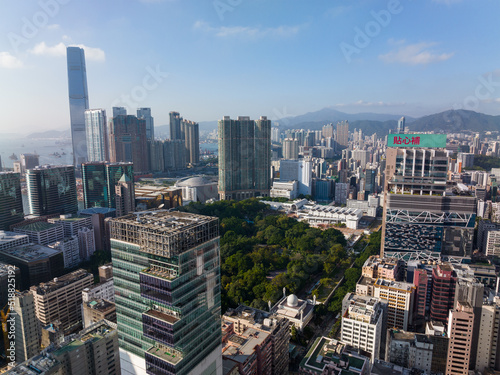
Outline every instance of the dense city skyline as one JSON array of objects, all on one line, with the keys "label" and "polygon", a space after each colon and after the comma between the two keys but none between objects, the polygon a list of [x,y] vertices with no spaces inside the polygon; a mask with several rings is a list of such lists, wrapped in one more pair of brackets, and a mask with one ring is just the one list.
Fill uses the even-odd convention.
[{"label": "dense city skyline", "polygon": [[[500,32],[493,27],[500,5],[493,1],[483,1],[480,8],[471,1],[427,0],[423,2],[393,1],[386,3],[366,1],[360,3],[340,2],[333,6],[325,1],[313,5],[280,1],[271,3],[220,0],[203,4],[175,1],[134,1],[120,7],[99,4],[99,13],[94,1],[83,3],[55,0],[37,3],[13,3],[7,5],[0,22],[0,77],[5,88],[0,97],[6,109],[0,133],[13,133],[13,122],[17,133],[26,133],[40,130],[69,129],[69,111],[67,99],[66,46],[84,47],[86,57],[90,108],[103,108],[109,111],[113,105],[127,106],[130,113],[141,107],[150,107],[157,125],[167,124],[170,110],[185,113],[194,121],[214,121],[226,116],[248,115],[254,119],[265,114],[272,120],[301,114],[330,106],[346,113],[365,112],[391,113],[416,117],[453,108],[462,108],[499,115],[499,50],[490,47]],[[19,116],[25,107],[31,108]]]}]

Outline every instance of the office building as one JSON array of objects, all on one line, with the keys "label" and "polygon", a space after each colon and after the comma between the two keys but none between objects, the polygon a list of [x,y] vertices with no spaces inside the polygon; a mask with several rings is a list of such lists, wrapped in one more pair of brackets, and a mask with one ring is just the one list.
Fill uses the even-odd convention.
[{"label": "office building", "polygon": [[20,155],[21,170],[22,176],[29,169],[33,169],[39,165],[39,155],[35,154],[27,153]]},{"label": "office building", "polygon": [[116,326],[110,322],[101,321],[83,330],[76,335],[67,339],[53,351],[49,355],[61,364],[62,373],[76,375],[91,375],[96,374],[117,375],[121,374],[119,359],[117,333]]},{"label": "office building", "polygon": [[73,166],[79,168],[80,164],[87,160],[87,151],[85,121],[85,110],[89,109],[89,103],[86,72],[85,58],[84,49],[77,47],[67,47],[67,62],[70,115],[71,130],[73,151]]},{"label": "office building", "polygon": [[430,312],[430,316],[433,321],[447,322],[448,314],[454,305],[456,284],[456,275],[451,265],[447,264],[440,264],[432,269],[432,290]]},{"label": "office building", "polygon": [[500,301],[498,297],[495,297],[494,301],[484,304],[481,309],[481,314],[480,325],[478,328],[478,337],[476,354],[476,365],[475,370],[483,372],[487,369],[500,370],[500,344],[499,340],[500,334],[499,330],[500,326]]},{"label": "office building", "polygon": [[405,117],[403,116],[398,120],[397,133],[397,134],[401,134],[405,132]]},{"label": "office building", "polygon": [[472,339],[473,331],[474,315],[472,307],[466,302],[463,303],[459,302],[456,308],[449,311],[448,324],[448,330],[449,344],[447,360],[446,375],[468,375],[471,354],[474,349]]},{"label": "office building", "polygon": [[148,153],[146,131],[146,121],[143,119],[139,119],[135,116],[129,115],[119,115],[111,120],[109,124],[110,150],[110,162],[133,162],[135,172],[148,172]]},{"label": "office building", "polygon": [[384,309],[378,298],[347,294],[343,302],[343,308],[341,332],[341,341],[355,348],[363,350],[370,353],[372,363],[379,358],[384,317]]},{"label": "office building", "polygon": [[89,216],[92,221],[92,226],[94,230],[94,235],[96,250],[110,251],[109,242],[109,237],[107,234],[107,225],[105,221],[108,218],[115,217],[116,210],[112,208],[90,208],[80,211],[81,216]]},{"label": "office building", "polygon": [[83,328],[87,328],[96,323],[100,321],[104,320],[116,323],[116,311],[115,304],[112,302],[100,299],[93,299],[87,302],[83,302],[82,306]]},{"label": "office building", "polygon": [[199,142],[199,124],[195,122],[186,120],[181,120],[181,134],[182,138],[185,142],[186,162],[189,164],[197,164],[199,161],[199,149],[200,151]]},{"label": "office building", "polygon": [[487,256],[493,256],[497,257],[500,256],[500,230],[490,230],[486,232],[485,250],[484,253]]},{"label": "office building", "polygon": [[299,147],[298,140],[291,138],[287,138],[283,140],[283,148],[282,152],[283,154],[283,158],[287,160],[294,160],[298,159],[299,155]]},{"label": "office building", "polygon": [[123,174],[122,176],[115,186],[115,200],[116,216],[118,217],[123,216],[135,210],[135,198],[134,185],[133,180],[129,179],[127,175]]},{"label": "office building", "polygon": [[414,317],[419,323],[423,322],[428,311],[429,307],[430,297],[430,293],[429,293],[432,280],[426,269],[415,269],[413,273],[413,283],[416,289],[414,307],[415,305]]},{"label": "office building", "polygon": [[75,171],[73,166],[49,166],[47,165],[28,170],[26,175],[30,212],[31,215],[38,216],[57,214],[67,214],[76,213],[78,209],[77,194],[75,176]]},{"label": "office building", "polygon": [[349,125],[348,121],[343,121],[339,123],[337,123],[336,130],[335,139],[337,143],[341,146],[346,147],[348,146],[349,134]]},{"label": "office building", "polygon": [[265,115],[255,121],[245,116],[241,116],[236,120],[232,120],[228,115],[218,122],[219,146],[219,197],[224,200],[239,200],[261,196],[269,196],[271,185],[271,145],[270,136],[271,122]]},{"label": "office building", "polygon": [[56,321],[60,322],[62,330],[67,333],[71,333],[81,326],[82,316],[81,303],[82,305],[82,293],[83,289],[93,284],[93,275],[82,269],[73,272],[44,283],[41,283],[37,286],[33,286],[29,289],[33,294],[35,302],[35,308],[37,317],[41,324],[45,326]]},{"label": "office building", "polygon": [[124,216],[110,221],[111,250],[113,265],[113,276],[122,372],[129,373],[200,374],[209,369],[208,373],[222,373],[220,310],[220,264],[218,219],[179,212],[153,211]]},{"label": "office building", "polygon": [[92,109],[85,111],[85,123],[87,142],[87,159],[89,162],[98,161],[109,161],[109,146],[107,126],[106,111],[103,109]]},{"label": "office building", "polygon": [[298,193],[304,195],[312,195],[312,170],[313,164],[311,160],[300,159],[302,160],[280,160],[280,181],[298,181]]},{"label": "office building", "polygon": [[19,268],[21,273],[21,281],[18,290],[25,290],[32,286],[49,280],[59,276],[64,273],[64,261],[62,252],[42,245],[34,244],[28,244],[6,249],[0,252],[0,261],[13,265]]},{"label": "office building", "polygon": [[406,149],[390,148],[387,150],[386,175],[387,183],[384,202],[384,216],[382,234],[382,244],[383,254],[408,260],[416,259],[438,261],[444,258],[460,262],[463,257],[471,255],[472,251],[476,211],[476,198],[470,195],[461,185],[447,186],[448,158],[445,151],[436,149]]},{"label": "office building", "polygon": [[112,107],[113,117],[122,116],[126,116],[127,114],[127,109],[124,107]]},{"label": "office building", "polygon": [[387,312],[387,326],[407,330],[409,326],[413,321],[413,306],[415,295],[415,286],[410,283],[400,282],[382,279],[378,278],[373,285],[373,296],[377,298],[383,299],[388,301]]},{"label": "office building", "polygon": [[13,231],[16,233],[27,235],[30,243],[34,243],[44,245],[48,245],[61,240],[65,237],[64,232],[62,225],[53,224],[42,221],[37,221],[39,222],[34,222],[23,225],[16,226]]},{"label": "office building", "polygon": [[181,124],[182,118],[178,112],[170,112],[169,116],[170,122],[170,140],[180,140],[182,139],[181,130]]},{"label": "office building", "polygon": [[[288,320],[271,313],[241,305],[234,309],[230,309],[223,315],[224,329],[224,336],[223,353],[224,357],[232,359],[238,363],[240,368],[240,373],[250,374],[252,371],[246,371],[253,367],[255,371],[266,372],[272,374],[288,374],[288,351],[290,335],[290,324]],[[250,355],[258,358],[245,358],[237,354],[239,349],[246,350]],[[244,344],[247,339],[249,345]]]},{"label": "office building", "polygon": [[82,178],[84,205],[86,209],[99,207],[104,208],[116,208],[116,186],[121,178],[125,175],[128,180],[134,181],[134,163],[114,163],[94,162],[92,163],[84,163],[82,166]]},{"label": "office building", "polygon": [[59,217],[46,219],[48,222],[54,224],[61,225],[64,231],[64,237],[70,237],[77,236],[79,231],[84,228],[92,228],[92,223],[91,218],[87,216],[67,215],[60,215]]},{"label": "office building", "polygon": [[145,120],[146,128],[146,137],[148,141],[153,140],[154,140],[154,119],[151,115],[151,108],[138,108],[137,111],[137,118],[140,119]]},{"label": "office building", "polygon": [[70,268],[77,267],[82,260],[80,257],[78,238],[76,237],[67,237],[62,240],[53,243],[48,245],[50,247],[59,250],[63,253],[64,261],[64,269]]},{"label": "office building", "polygon": [[[115,290],[112,276],[110,279],[101,281],[100,283],[96,284],[84,289],[82,292],[82,301],[87,302],[99,299],[106,300],[111,302],[115,302]],[[110,268],[112,267],[108,266]]]},{"label": "office building", "polygon": [[10,225],[23,221],[24,216],[21,191],[20,176],[18,173],[6,172],[0,172],[0,230],[9,230]]},{"label": "office building", "polygon": [[402,260],[387,258],[381,258],[377,256],[370,256],[363,265],[362,270],[362,276],[368,277],[374,279],[380,278],[388,280],[398,281],[402,281],[405,268],[405,264]]},{"label": "office building", "polygon": [[96,250],[96,246],[94,233],[94,229],[85,227],[78,231],[77,238],[78,238],[79,256],[82,261],[88,261],[93,254]]},{"label": "office building", "polygon": [[430,336],[393,329],[388,329],[387,340],[385,355],[385,361],[407,368],[417,369],[429,374],[431,373],[433,353],[433,343]]},{"label": "office building", "polygon": [[35,307],[33,295],[26,291],[22,292],[16,291],[14,295],[14,302],[11,308],[11,315],[14,319],[13,325],[15,336],[15,363],[21,363],[39,354],[40,352],[40,326],[35,313]]}]

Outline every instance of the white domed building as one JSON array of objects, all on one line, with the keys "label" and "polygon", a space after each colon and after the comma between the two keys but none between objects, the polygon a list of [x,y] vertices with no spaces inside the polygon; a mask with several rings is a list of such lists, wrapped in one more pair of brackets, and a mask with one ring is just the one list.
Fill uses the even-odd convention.
[{"label": "white domed building", "polygon": [[212,181],[202,176],[191,176],[180,180],[176,182],[175,187],[182,188],[182,197],[184,205],[189,204],[191,202],[199,202],[204,203],[208,200],[213,199],[217,199],[218,195],[218,191],[217,182]]},{"label": "white domed building", "polygon": [[288,319],[300,332],[310,322],[313,316],[313,312],[315,301],[311,301],[299,299],[296,295],[292,294],[286,297],[286,292],[284,288],[283,298],[272,308],[272,312],[277,314],[279,316]]}]

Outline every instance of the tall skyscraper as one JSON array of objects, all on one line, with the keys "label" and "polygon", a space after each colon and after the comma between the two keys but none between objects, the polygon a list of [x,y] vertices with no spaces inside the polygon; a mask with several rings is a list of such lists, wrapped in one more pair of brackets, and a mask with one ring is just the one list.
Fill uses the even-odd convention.
[{"label": "tall skyscraper", "polygon": [[185,142],[186,162],[190,164],[197,164],[199,161],[199,124],[195,122],[187,120],[181,120],[181,136]]},{"label": "tall skyscraper", "polygon": [[400,134],[404,133],[405,129],[405,118],[403,115],[398,121],[397,133]]},{"label": "tall skyscraper", "polygon": [[164,167],[166,171],[172,170],[183,169],[186,165],[186,161],[185,142],[180,139],[175,140],[166,140],[163,145],[164,163]]},{"label": "tall skyscraper", "polygon": [[289,160],[294,160],[298,159],[299,147],[298,141],[294,139],[290,138],[288,138],[283,140],[283,147],[282,152],[283,154],[283,158]]},{"label": "tall skyscraper", "polygon": [[343,121],[337,124],[335,139],[338,144],[344,147],[348,147],[349,133],[349,125],[348,121]]},{"label": "tall skyscraper", "polygon": [[67,47],[67,59],[68,81],[72,141],[73,149],[73,165],[79,169],[79,165],[87,160],[87,153],[86,136],[84,112],[89,106],[85,59],[84,49],[77,47]]},{"label": "tall skyscraper", "polygon": [[448,334],[449,340],[448,357],[446,371],[446,375],[469,375],[470,357],[473,350],[476,350],[473,340],[472,342],[474,317],[473,309],[468,302],[459,302],[456,308],[449,311],[448,324]]},{"label": "tall skyscraper", "polygon": [[147,140],[154,140],[154,119],[151,115],[151,109],[149,108],[138,108],[137,111],[137,118],[145,120],[146,124],[146,136]]},{"label": "tall skyscraper", "polygon": [[18,173],[6,172],[0,172],[0,230],[9,230],[9,226],[23,221],[24,216],[21,191],[20,176]]},{"label": "tall skyscraper", "polygon": [[30,212],[31,215],[40,216],[55,214],[67,214],[76,213],[78,209],[77,194],[75,176],[75,168],[72,166],[52,166],[44,165],[27,171],[26,177],[27,183]]},{"label": "tall skyscraper", "polygon": [[156,211],[134,214],[111,220],[110,229],[117,318],[121,365],[123,373],[144,374],[222,374],[221,340],[219,227],[217,218],[208,217],[178,212]]},{"label": "tall skyscraper", "polygon": [[169,116],[170,118],[170,138],[171,140],[175,140],[182,139],[181,132],[181,124],[182,118],[178,112],[170,112]]},{"label": "tall skyscraper", "polygon": [[219,146],[219,194],[221,199],[232,200],[240,200],[258,196],[269,196],[271,185],[270,173],[271,157],[271,142],[270,138],[271,122],[265,115],[255,121],[245,116],[241,116],[236,120],[232,120],[228,115],[218,122]]},{"label": "tall skyscraper", "polygon": [[385,255],[394,256],[408,260],[415,259],[439,261],[443,255],[448,259],[459,258],[470,255],[472,250],[476,212],[476,199],[466,191],[447,183],[448,158],[444,150],[436,149],[406,148],[388,148],[386,154],[386,184],[384,204],[384,216],[382,234],[382,248]]},{"label": "tall skyscraper", "polygon": [[113,118],[118,116],[122,115],[126,116],[127,115],[127,111],[125,107],[114,107],[112,108],[113,114]]},{"label": "tall skyscraper", "polygon": [[129,180],[133,182],[134,176],[134,163],[116,163],[94,162],[89,162],[82,165],[82,179],[84,204],[85,208],[101,207],[116,208],[116,185],[124,174]]},{"label": "tall skyscraper", "polygon": [[20,155],[21,168],[23,175],[26,171],[26,170],[34,168],[38,166],[39,164],[39,155],[35,154],[27,153]]},{"label": "tall skyscraper", "polygon": [[109,147],[107,126],[106,113],[104,109],[85,110],[85,120],[87,143],[87,160],[91,162],[94,161],[109,161]]},{"label": "tall skyscraper", "polygon": [[144,172],[148,171],[148,158],[146,132],[146,121],[131,115],[120,115],[111,119],[109,132],[110,138],[110,162],[133,162],[135,172]]}]

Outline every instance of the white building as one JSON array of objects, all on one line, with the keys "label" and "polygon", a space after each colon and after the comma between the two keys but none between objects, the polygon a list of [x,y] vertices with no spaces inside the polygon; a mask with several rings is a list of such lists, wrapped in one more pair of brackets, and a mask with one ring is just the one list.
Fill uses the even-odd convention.
[{"label": "white building", "polygon": [[299,185],[298,186],[299,194],[308,195],[312,195],[312,176],[313,162],[309,160],[302,159],[300,160],[280,160],[280,181],[290,181],[297,180]]},{"label": "white building", "polygon": [[180,180],[176,182],[175,187],[182,189],[182,199],[184,205],[189,204],[191,202],[199,202],[204,203],[211,199],[216,199],[218,195],[218,190],[217,183],[209,180],[207,178],[199,176],[195,176]]},{"label": "white building", "polygon": [[298,195],[298,181],[291,181],[287,182],[281,181],[274,181],[270,193],[270,197],[279,197],[286,198],[290,200],[296,199]]},{"label": "white building", "polygon": [[272,308],[271,312],[276,314],[281,317],[285,318],[291,322],[299,331],[302,331],[306,325],[310,322],[313,316],[313,312],[315,301],[312,303],[306,300],[299,299],[296,295],[292,294],[287,297],[284,295],[282,299]]},{"label": "white building", "polygon": [[83,289],[82,294],[82,302],[88,302],[94,299],[101,299],[113,302],[115,301],[115,291],[113,282],[113,278],[101,283],[93,285],[93,286]]},{"label": "white building", "polygon": [[87,161],[104,161],[109,160],[109,151],[108,144],[106,112],[104,109],[89,109],[85,111],[85,129],[87,144]]},{"label": "white building", "polygon": [[49,247],[60,250],[62,251],[64,259],[64,268],[71,268],[75,267],[79,265],[81,261],[80,256],[79,245],[79,241],[77,235],[72,237],[66,238],[62,240],[48,245]]},{"label": "white building", "polygon": [[354,229],[358,229],[359,222],[363,216],[363,211],[359,209],[348,208],[342,207],[314,205],[315,206],[303,206],[298,212],[299,220],[305,221],[312,225],[327,224],[325,225],[341,224],[345,224],[347,228]]},{"label": "white building", "polygon": [[0,231],[0,251],[18,246],[24,245],[29,243],[29,239],[28,235],[7,231],[2,231],[4,230]]},{"label": "white building", "polygon": [[85,227],[78,230],[78,237],[80,257],[81,260],[88,260],[95,251],[95,246],[94,229],[90,229]]},{"label": "white building", "polygon": [[388,301],[387,316],[387,328],[400,328],[406,331],[412,320],[412,314],[415,290],[416,289],[414,285],[410,283],[387,280],[379,278],[375,282],[373,286],[373,291],[374,297],[386,300]]},{"label": "white building", "polygon": [[350,298],[344,314],[342,316],[341,341],[354,347],[365,351],[371,354],[371,361],[372,363],[379,358],[380,352],[380,345],[382,336],[383,314],[383,308],[380,302],[377,298],[358,296],[354,296]]},{"label": "white building", "polygon": [[476,343],[477,347],[476,362],[476,370],[482,372],[488,368],[497,369],[496,363],[496,359],[500,357],[500,346],[498,341],[499,337],[500,321],[500,298],[496,296],[493,303],[486,304],[482,305],[481,316],[482,314],[479,330],[478,342]]},{"label": "white building", "polygon": [[500,256],[500,230],[491,230],[487,232],[486,231],[486,235],[485,254],[487,256]]}]

